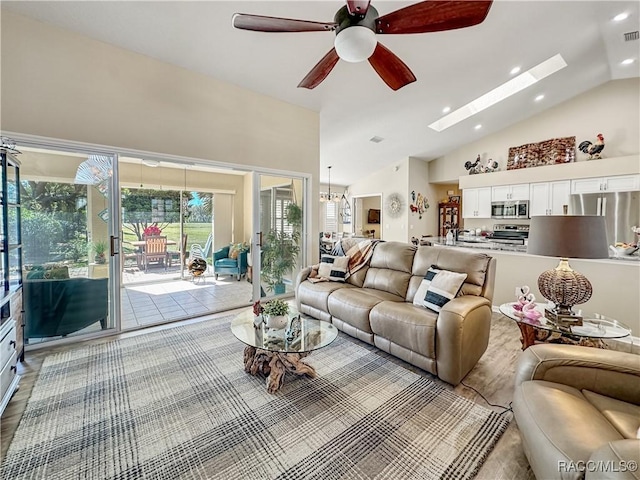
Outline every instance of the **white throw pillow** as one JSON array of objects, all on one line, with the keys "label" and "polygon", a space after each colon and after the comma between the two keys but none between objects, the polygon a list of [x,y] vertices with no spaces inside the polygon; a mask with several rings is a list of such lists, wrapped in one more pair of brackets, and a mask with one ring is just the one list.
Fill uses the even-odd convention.
[{"label": "white throw pillow", "polygon": [[433,266],[429,268],[413,298],[413,304],[417,306],[424,307],[425,305],[425,298],[429,287],[433,279],[440,270]]},{"label": "white throw pillow", "polygon": [[427,291],[425,299],[425,306],[430,309],[436,312],[440,312],[443,306],[457,295],[467,277],[467,273],[458,273],[445,270],[441,270],[433,279]]},{"label": "white throw pillow", "polygon": [[318,276],[324,278],[328,278],[330,281],[345,282],[350,256],[342,256],[322,255],[318,270]]}]

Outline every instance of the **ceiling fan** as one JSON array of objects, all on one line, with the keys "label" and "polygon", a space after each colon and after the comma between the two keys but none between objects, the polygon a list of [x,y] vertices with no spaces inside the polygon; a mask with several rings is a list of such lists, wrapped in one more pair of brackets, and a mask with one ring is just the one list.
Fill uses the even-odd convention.
[{"label": "ceiling fan", "polygon": [[321,22],[237,13],[233,15],[232,23],[235,28],[263,32],[293,32],[336,31],[334,46],[311,70],[300,83],[298,87],[313,89],[325,79],[340,59],[350,62],[359,62],[367,60],[382,79],[392,90],[397,90],[417,79],[402,60],[376,40],[376,34],[403,34],[436,32],[468,27],[484,22],[493,1],[476,0],[466,1],[440,1],[434,0],[420,2],[379,17],[376,9],[370,5],[370,0],[346,0],[346,5],[339,9],[335,15],[333,22]]}]

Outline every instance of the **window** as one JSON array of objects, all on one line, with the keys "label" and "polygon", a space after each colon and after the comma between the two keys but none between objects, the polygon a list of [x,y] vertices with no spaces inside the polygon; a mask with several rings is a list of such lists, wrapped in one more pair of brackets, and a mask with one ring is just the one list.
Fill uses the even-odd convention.
[{"label": "window", "polygon": [[261,213],[261,227],[263,232],[267,232],[272,229],[280,232],[282,231],[289,234],[293,233],[293,226],[286,221],[287,206],[293,202],[293,192],[291,188],[287,187],[274,187],[269,189],[261,191],[260,201],[261,205],[260,209]]},{"label": "window", "polygon": [[329,232],[337,232],[338,228],[337,216],[338,204],[334,202],[324,202],[325,208],[325,227],[324,231]]}]

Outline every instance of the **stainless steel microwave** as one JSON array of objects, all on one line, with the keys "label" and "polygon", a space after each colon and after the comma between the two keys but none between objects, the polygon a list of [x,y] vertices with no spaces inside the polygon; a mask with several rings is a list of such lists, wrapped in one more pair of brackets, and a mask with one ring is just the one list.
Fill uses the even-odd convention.
[{"label": "stainless steel microwave", "polygon": [[501,201],[499,202],[492,202],[491,207],[491,216],[495,219],[529,219],[529,201]]}]

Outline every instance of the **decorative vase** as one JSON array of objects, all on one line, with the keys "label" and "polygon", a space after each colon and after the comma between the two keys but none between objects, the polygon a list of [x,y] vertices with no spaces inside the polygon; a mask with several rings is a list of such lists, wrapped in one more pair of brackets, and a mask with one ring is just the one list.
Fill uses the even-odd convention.
[{"label": "decorative vase", "polygon": [[105,264],[106,262],[106,258],[104,254],[99,254],[95,256],[94,260],[96,264]]},{"label": "decorative vase", "polygon": [[286,291],[286,287],[284,283],[276,283],[274,286],[274,294],[278,295],[279,294],[284,294]]},{"label": "decorative vase", "polygon": [[274,329],[282,329],[287,327],[288,323],[288,316],[284,315],[283,316],[263,315],[265,318],[266,327]]}]

